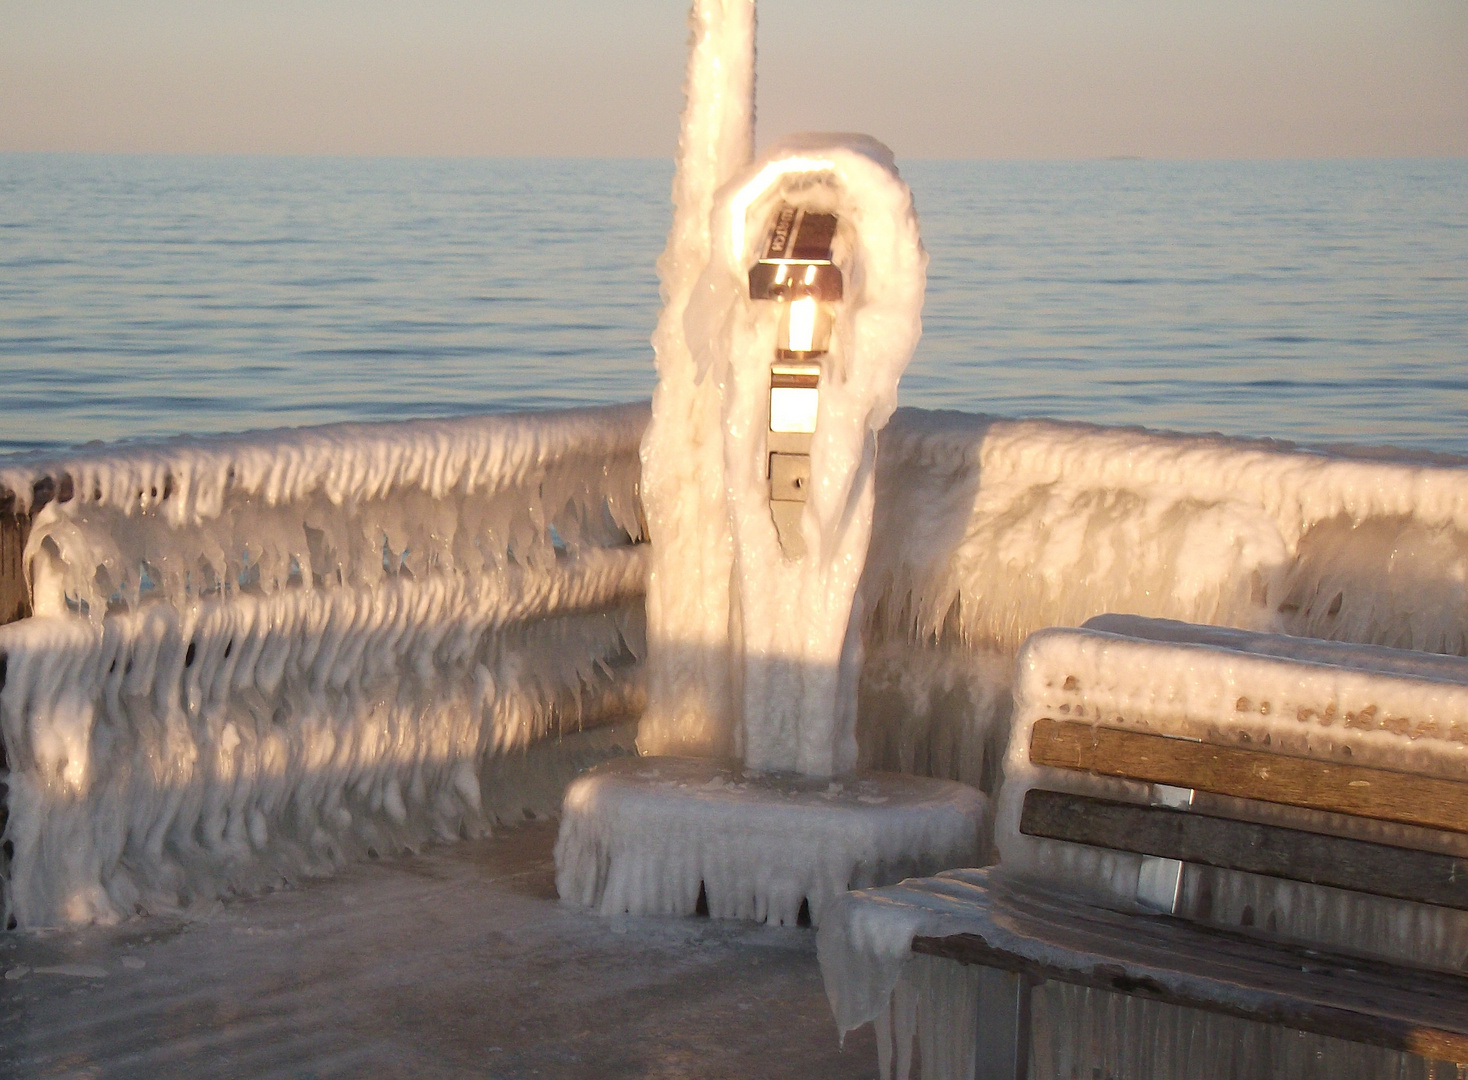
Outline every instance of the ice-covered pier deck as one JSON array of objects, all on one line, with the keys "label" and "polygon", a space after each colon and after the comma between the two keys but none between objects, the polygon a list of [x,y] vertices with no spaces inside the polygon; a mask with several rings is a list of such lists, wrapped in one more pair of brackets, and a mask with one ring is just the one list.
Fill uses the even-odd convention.
[{"label": "ice-covered pier deck", "polygon": [[190,918],[147,917],[114,927],[0,937],[0,1077],[106,1077],[110,1080],[215,1077],[496,1077],[858,1077],[874,1075],[876,1058],[870,1030],[854,1032],[840,1051],[815,959],[813,931],[720,920],[660,918],[605,919],[559,904],[554,893],[553,823],[537,821],[481,839],[358,864],[332,878],[256,898],[228,901]]}]

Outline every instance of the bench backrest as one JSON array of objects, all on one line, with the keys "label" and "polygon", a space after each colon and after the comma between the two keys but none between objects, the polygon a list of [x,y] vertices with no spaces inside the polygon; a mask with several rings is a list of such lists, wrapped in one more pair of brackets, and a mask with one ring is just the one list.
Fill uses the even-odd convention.
[{"label": "bench backrest", "polygon": [[1013,729],[997,808],[996,843],[1006,870],[1081,893],[1107,906],[1144,909],[1433,966],[1468,967],[1468,660],[1128,617],[1105,616],[1079,630],[1051,629],[1032,636],[1019,656]]}]

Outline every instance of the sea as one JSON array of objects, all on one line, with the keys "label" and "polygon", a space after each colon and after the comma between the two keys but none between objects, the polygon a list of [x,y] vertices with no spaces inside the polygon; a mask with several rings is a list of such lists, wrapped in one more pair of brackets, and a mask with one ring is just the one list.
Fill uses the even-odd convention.
[{"label": "sea", "polygon": [[[660,308],[655,267],[670,221],[671,161],[132,156],[0,154],[0,454],[51,453],[82,444],[358,420],[442,416],[647,399],[656,381],[649,338]],[[1174,430],[1468,454],[1468,159],[1429,160],[1178,162],[1131,160],[1068,162],[913,161],[905,164],[930,259],[923,339],[900,387],[903,404],[1011,416],[1046,416]]]}]

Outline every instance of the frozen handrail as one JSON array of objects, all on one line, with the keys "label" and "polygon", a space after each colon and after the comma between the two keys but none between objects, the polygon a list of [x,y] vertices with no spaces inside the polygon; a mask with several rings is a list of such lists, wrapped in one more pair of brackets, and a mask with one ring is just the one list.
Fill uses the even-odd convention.
[{"label": "frozen handrail", "polygon": [[[1447,461],[1369,460],[1262,443],[900,409],[882,434],[873,538],[863,585],[871,617],[863,692],[863,760],[983,783],[1003,745],[1013,648],[1036,625],[1081,621],[1108,609],[1450,652],[1468,649],[1468,535],[1447,510],[1468,500],[1468,470]],[[423,597],[429,578],[479,579],[522,574],[547,586],[583,552],[610,569],[608,613],[540,620],[542,633],[582,633],[594,686],[522,665],[512,682],[547,687],[537,711],[519,714],[532,735],[598,712],[596,680],[631,688],[618,709],[637,713],[645,545],[625,546],[639,532],[637,445],[649,415],[646,404],[595,410],[313,429],[97,450],[7,465],[0,475],[45,521],[32,552],[48,537],[76,575],[48,593],[54,609],[86,608],[99,643],[168,594],[166,561],[177,569],[177,612],[230,600],[243,609],[306,591],[342,617],[373,593]],[[143,507],[141,480],[195,463],[227,479],[231,462],[249,459],[211,518],[183,513],[176,528],[159,505]],[[23,584],[17,531],[0,537],[0,562]],[[338,449],[354,431],[376,450],[350,469]],[[1109,489],[1109,455],[1138,461],[1127,486]],[[78,496],[80,478],[114,468],[101,500]],[[281,472],[263,468],[276,439],[299,464]],[[374,657],[366,622],[341,656]],[[1281,507],[1307,508],[1294,532],[1281,525]],[[119,568],[146,563],[160,572],[145,584]],[[31,519],[14,504],[0,522],[16,531]],[[291,568],[292,544],[322,564]],[[50,502],[37,507],[36,484],[50,479]],[[254,546],[217,543],[225,528]]]},{"label": "frozen handrail", "polygon": [[21,569],[12,549],[21,545],[35,613],[101,612],[166,597],[175,604],[203,596],[336,584],[372,584],[402,573],[479,573],[507,563],[545,563],[558,546],[612,546],[642,535],[637,448],[648,414],[646,405],[634,405],[426,421],[337,425],[87,450],[0,469],[0,520],[6,525],[0,569]]},{"label": "frozen handrail", "polygon": [[560,795],[496,763],[542,739],[637,716],[643,706],[640,664],[648,547],[641,540],[637,448],[648,409],[637,405],[536,414],[318,428],[93,451],[0,471],[15,499],[7,517],[12,542],[23,532],[37,615],[0,628],[0,726],[5,752],[6,852],[0,891],[6,921],[23,926],[112,920],[139,911],[165,911],[333,868],[345,859],[481,832],[499,815],[552,807]]},{"label": "frozen handrail", "polygon": [[866,572],[867,610],[878,612],[880,634],[1015,651],[1028,635],[1046,626],[1072,626],[1107,611],[1461,655],[1468,649],[1468,460],[1336,448],[1327,452],[1280,442],[1186,435],[1047,420],[1017,420],[900,408],[884,432],[878,461],[876,515]]}]

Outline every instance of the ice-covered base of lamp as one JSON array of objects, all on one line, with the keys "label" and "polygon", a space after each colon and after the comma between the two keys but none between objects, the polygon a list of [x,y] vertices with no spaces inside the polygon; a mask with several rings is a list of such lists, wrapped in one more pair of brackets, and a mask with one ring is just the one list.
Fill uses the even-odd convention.
[{"label": "ice-covered base of lamp", "polygon": [[887,773],[860,773],[834,780],[748,772],[736,761],[665,757],[615,759],[586,772],[567,788],[555,853],[557,889],[563,901],[589,907],[604,915],[693,915],[703,894],[709,916],[796,924],[805,905],[814,926],[831,900],[849,889],[870,887],[978,862],[990,808],[984,794],[962,783]]}]

